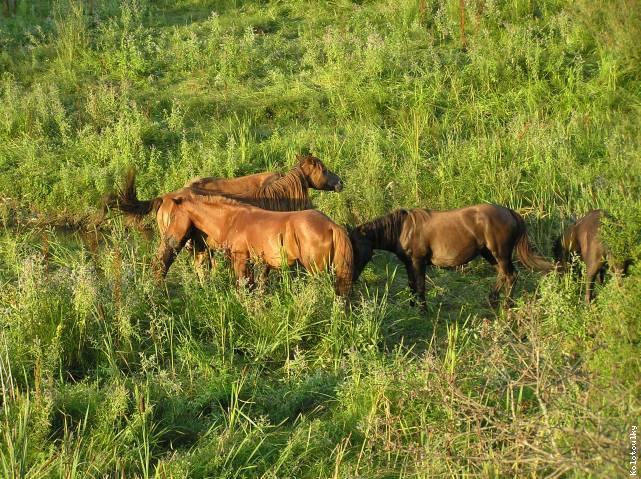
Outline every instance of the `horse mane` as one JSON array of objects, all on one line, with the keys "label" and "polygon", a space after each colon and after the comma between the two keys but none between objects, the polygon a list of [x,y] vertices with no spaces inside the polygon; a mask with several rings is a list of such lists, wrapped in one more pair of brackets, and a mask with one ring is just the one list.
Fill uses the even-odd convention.
[{"label": "horse mane", "polygon": [[286,174],[270,181],[257,190],[252,196],[255,201],[255,205],[265,209],[276,211],[289,211],[309,209],[314,208],[308,196],[308,186],[303,172],[300,166],[296,166]]},{"label": "horse mane", "polygon": [[375,248],[381,246],[395,244],[398,240],[401,234],[405,222],[410,212],[405,209],[397,209],[385,215],[376,218],[368,222],[362,224],[358,226],[358,230],[371,242]]}]

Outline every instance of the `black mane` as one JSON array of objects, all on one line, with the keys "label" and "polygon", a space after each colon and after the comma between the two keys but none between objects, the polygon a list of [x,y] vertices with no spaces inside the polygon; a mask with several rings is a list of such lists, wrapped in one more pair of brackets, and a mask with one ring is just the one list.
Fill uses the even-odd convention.
[{"label": "black mane", "polygon": [[386,249],[397,242],[399,238],[405,221],[409,213],[407,209],[398,209],[385,215],[376,218],[360,225],[356,229],[357,232],[371,242],[373,247],[377,249]]}]

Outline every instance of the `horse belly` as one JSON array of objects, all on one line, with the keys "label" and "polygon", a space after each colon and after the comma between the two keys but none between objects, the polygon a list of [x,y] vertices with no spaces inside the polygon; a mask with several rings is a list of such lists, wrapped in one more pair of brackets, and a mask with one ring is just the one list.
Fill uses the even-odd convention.
[{"label": "horse belly", "polygon": [[465,244],[456,244],[456,241],[450,241],[450,244],[440,244],[431,248],[431,264],[442,267],[456,267],[467,263],[473,259],[478,255],[478,249],[476,244],[472,242],[465,242]]},{"label": "horse belly", "polygon": [[294,263],[296,258],[292,257],[290,250],[285,244],[284,235],[282,232],[276,231],[264,231],[260,232],[263,239],[261,242],[261,260],[273,267],[278,268],[284,265],[290,266]]}]

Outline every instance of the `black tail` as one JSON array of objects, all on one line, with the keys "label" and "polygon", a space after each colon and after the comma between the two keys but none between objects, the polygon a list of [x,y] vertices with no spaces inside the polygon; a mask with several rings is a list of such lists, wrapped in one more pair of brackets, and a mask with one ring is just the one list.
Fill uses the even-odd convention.
[{"label": "black tail", "polygon": [[536,253],[529,240],[525,223],[521,215],[512,210],[510,210],[518,225],[518,235],[516,245],[516,253],[521,263],[530,269],[544,272],[548,272],[554,270],[554,264],[548,261],[543,257]]},{"label": "black tail", "polygon": [[136,191],[135,182],[136,171],[133,167],[128,170],[124,188],[117,194],[108,194],[103,200],[103,211],[110,208],[117,209],[130,216],[142,217],[152,212],[156,212],[162,203],[162,198],[158,197],[148,200],[138,200]]}]

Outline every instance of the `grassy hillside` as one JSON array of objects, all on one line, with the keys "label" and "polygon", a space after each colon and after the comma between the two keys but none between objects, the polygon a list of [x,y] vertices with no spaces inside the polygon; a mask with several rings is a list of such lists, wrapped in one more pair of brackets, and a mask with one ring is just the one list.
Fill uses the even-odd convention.
[{"label": "grassy hillside", "polygon": [[590,308],[582,304],[581,283],[570,274],[544,276],[521,269],[512,308],[492,310],[485,299],[495,279],[492,267],[479,261],[453,271],[429,270],[427,315],[410,307],[405,273],[394,258],[378,254],[357,285],[350,314],[335,300],[329,276],[279,275],[260,292],[239,291],[225,266],[199,280],[186,253],[172,268],[164,289],[155,285],[148,268],[157,240],[111,216],[99,231],[94,222],[99,198],[119,182],[129,164],[138,167],[139,197],[146,198],[177,188],[194,176],[231,176],[289,168],[298,152],[312,151],[345,180],[344,193],[314,193],[314,204],[338,222],[355,224],[396,207],[452,208],[480,202],[500,203],[520,211],[539,250],[550,257],[552,238],[573,219],[598,206],[617,215],[605,233],[615,254],[641,257],[641,7],[636,0],[327,1],[155,0],[120,1],[18,1],[16,16],[0,18],[0,222],[0,462],[4,477],[422,478],[427,477],[628,477],[631,427],[641,420],[641,269],[637,266],[624,281],[607,280]]}]

